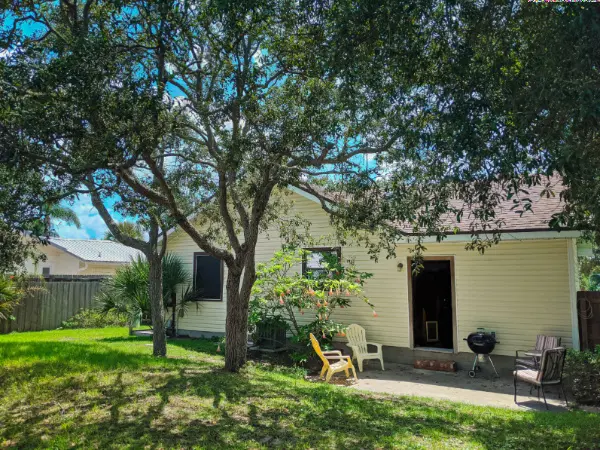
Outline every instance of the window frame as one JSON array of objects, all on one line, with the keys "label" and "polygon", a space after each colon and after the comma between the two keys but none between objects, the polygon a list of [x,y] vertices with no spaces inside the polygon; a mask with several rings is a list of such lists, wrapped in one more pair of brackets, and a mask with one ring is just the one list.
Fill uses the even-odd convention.
[{"label": "window frame", "polygon": [[224,266],[223,261],[218,259],[206,252],[193,252],[193,261],[192,284],[193,290],[196,290],[196,279],[197,261],[199,256],[208,256],[217,259],[219,262],[219,268],[220,284],[219,297],[218,299],[206,298],[201,298],[194,301],[203,302],[223,302],[224,271]]},{"label": "window frame", "polygon": [[[314,253],[318,252],[323,253],[329,252],[331,253],[335,252],[338,258],[338,262],[341,262],[342,258],[341,251],[341,247],[309,247],[301,249],[306,252]],[[307,254],[303,254],[302,263],[302,277],[306,277],[306,273],[308,268],[307,265],[308,261]]]}]

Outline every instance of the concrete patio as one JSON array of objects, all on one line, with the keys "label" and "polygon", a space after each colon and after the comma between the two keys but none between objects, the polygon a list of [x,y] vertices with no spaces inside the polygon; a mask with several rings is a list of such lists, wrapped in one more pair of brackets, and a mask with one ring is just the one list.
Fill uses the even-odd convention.
[{"label": "concrete patio", "polygon": [[[379,361],[373,361],[364,367],[364,372],[358,374],[359,382],[351,384],[351,388],[367,391],[388,394],[417,396],[468,403],[485,406],[491,406],[525,410],[545,410],[543,399],[538,402],[536,390],[530,395],[530,387],[520,382],[518,386],[518,404],[514,404],[513,391],[513,377],[508,373],[501,372],[502,376],[498,379],[489,366],[483,366],[483,371],[478,373],[476,378],[470,378],[465,370],[461,370],[455,373],[441,372],[417,369],[407,365],[386,363],[386,371],[379,370]],[[552,387],[546,390],[546,397],[550,411],[567,411],[563,397],[559,398],[560,388]]]}]

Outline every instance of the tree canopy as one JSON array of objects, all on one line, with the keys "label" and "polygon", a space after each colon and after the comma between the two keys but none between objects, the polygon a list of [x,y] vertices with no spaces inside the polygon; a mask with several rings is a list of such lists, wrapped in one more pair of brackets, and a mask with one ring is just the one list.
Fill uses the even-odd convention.
[{"label": "tree canopy", "polygon": [[[592,231],[599,242],[597,185],[600,175],[598,163],[598,139],[600,84],[597,41],[600,36],[600,10],[592,5],[560,6],[491,1],[481,4],[473,2],[433,2],[425,14],[411,20],[408,12],[420,9],[416,4],[393,9],[391,2],[374,2],[363,7],[373,9],[368,15],[358,7],[349,13],[357,27],[341,29],[346,34],[335,41],[354,43],[353,49],[365,46],[373,52],[352,51],[353,57],[366,54],[354,76],[365,77],[368,86],[376,86],[379,93],[392,92],[399,84],[392,76],[409,76],[417,78],[411,102],[419,102],[421,106],[403,114],[406,121],[399,146],[377,155],[378,162],[367,176],[328,180],[331,194],[340,190],[350,195],[352,205],[340,214],[342,223],[353,225],[359,220],[366,228],[381,228],[391,248],[409,227],[417,234],[443,237],[454,232],[441,218],[453,214],[457,222],[470,222],[475,248],[483,249],[497,240],[504,224],[497,214],[498,205],[507,200],[514,201],[514,214],[535,214],[535,204],[528,191],[531,185],[543,185],[542,195],[557,195],[551,176],[558,175],[566,188],[561,193],[565,208],[548,225],[556,229],[573,228]],[[404,41],[406,28],[412,26],[430,30],[417,40]],[[406,53],[420,51],[419,64],[407,63]],[[402,229],[380,225],[399,222],[406,224]],[[371,80],[383,73],[382,82]],[[360,26],[368,16],[368,27]]]},{"label": "tree canopy", "polygon": [[[143,214],[155,230],[148,244],[156,254],[158,228],[165,232],[169,221],[186,232],[201,249],[225,262],[227,269],[227,369],[238,370],[245,361],[248,301],[256,276],[255,249],[259,233],[277,219],[285,199],[277,193],[291,185],[317,196],[342,231],[362,229],[369,242],[390,251],[406,233],[389,224],[403,223],[418,236],[435,235],[440,239],[453,232],[441,220],[449,213],[472,224],[474,246],[483,250],[490,240],[480,238],[481,230],[497,235],[503,224],[494,214],[498,203],[514,196],[516,212],[527,213],[532,207],[525,186],[544,182],[544,175],[561,174],[567,184],[567,210],[553,222],[557,226],[595,225],[597,203],[583,186],[597,178],[597,56],[598,10],[587,7],[549,7],[511,2],[367,1],[333,0],[325,2],[279,0],[205,1],[89,0],[77,4],[62,0],[10,4],[4,11],[2,38],[6,49],[0,61],[5,97],[0,102],[9,120],[0,137],[12,161],[39,167],[43,177],[75,192],[85,186],[107,223],[115,222],[102,211],[104,199],[117,195],[120,207],[132,215]],[[450,202],[459,198],[463,207]],[[543,193],[553,195],[551,185]]]}]

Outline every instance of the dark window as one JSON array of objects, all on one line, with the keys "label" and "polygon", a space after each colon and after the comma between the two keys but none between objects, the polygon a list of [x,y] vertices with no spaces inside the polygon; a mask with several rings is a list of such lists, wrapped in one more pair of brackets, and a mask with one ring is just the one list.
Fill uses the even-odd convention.
[{"label": "dark window", "polygon": [[327,271],[324,266],[326,255],[334,256],[338,262],[341,260],[341,248],[323,247],[325,248],[309,248],[303,249],[308,252],[303,259],[302,272],[303,276],[309,276],[316,278]]},{"label": "dark window", "polygon": [[222,263],[219,259],[204,253],[194,253],[194,290],[198,293],[198,297],[202,300],[214,301],[218,301],[222,299],[222,277],[223,279]]},{"label": "dark window", "polygon": [[50,267],[43,267],[42,270],[42,275],[45,276],[49,276],[50,274]]}]

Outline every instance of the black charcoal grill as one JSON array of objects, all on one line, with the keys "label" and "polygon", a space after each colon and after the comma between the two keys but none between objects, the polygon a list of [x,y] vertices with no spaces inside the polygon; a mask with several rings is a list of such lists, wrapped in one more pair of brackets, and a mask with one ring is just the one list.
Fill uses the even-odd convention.
[{"label": "black charcoal grill", "polygon": [[466,338],[464,339],[467,343],[470,349],[475,353],[475,357],[472,369],[467,373],[470,377],[474,378],[477,372],[481,370],[481,368],[478,364],[478,362],[480,355],[488,358],[497,377],[498,375],[490,355],[490,353],[495,349],[495,345],[500,342],[496,340],[495,333],[489,333],[479,330],[479,331],[472,333]]}]

